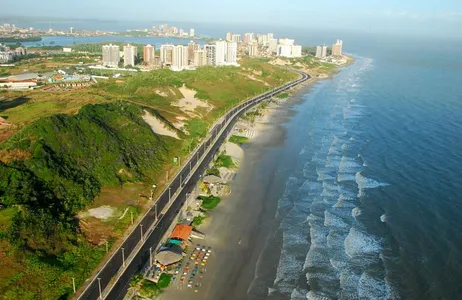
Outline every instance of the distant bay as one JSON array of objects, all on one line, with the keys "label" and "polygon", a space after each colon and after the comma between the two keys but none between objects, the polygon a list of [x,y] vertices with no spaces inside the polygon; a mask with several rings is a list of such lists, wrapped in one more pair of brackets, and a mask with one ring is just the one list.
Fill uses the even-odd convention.
[{"label": "distant bay", "polygon": [[[158,48],[163,44],[181,44],[185,45],[189,43],[191,39],[186,39],[170,37],[142,37],[120,36],[100,36],[84,37],[62,36],[42,36],[42,40],[38,42],[37,41],[31,42],[23,42],[22,44],[27,47],[48,46],[71,46],[75,44],[88,44],[99,43],[122,42],[137,44],[149,44],[154,45]],[[195,39],[194,41],[200,44],[204,44],[204,40]]]}]

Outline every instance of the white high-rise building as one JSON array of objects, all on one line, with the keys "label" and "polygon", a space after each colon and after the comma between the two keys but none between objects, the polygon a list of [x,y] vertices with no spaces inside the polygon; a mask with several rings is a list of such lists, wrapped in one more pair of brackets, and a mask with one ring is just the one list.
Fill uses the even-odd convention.
[{"label": "white high-rise building", "polygon": [[327,46],[323,45],[325,46],[317,46],[316,51],[316,55],[314,55],[318,58],[323,58],[327,56]]},{"label": "white high-rise building", "polygon": [[323,58],[327,56],[327,46],[323,45],[325,46],[322,46],[322,48],[321,57]]},{"label": "white high-rise building", "polygon": [[172,65],[173,61],[173,53],[174,45],[166,44],[162,45],[161,44],[160,53],[160,59],[162,64],[167,65]]},{"label": "white high-rise building", "polygon": [[290,45],[279,44],[277,50],[277,55],[283,57],[291,57],[292,50],[292,46]]},{"label": "white high-rise building", "polygon": [[283,57],[291,58],[300,57],[302,56],[302,46],[300,45],[290,45],[279,44],[277,50],[277,55]]},{"label": "white high-rise building", "polygon": [[285,38],[283,39],[279,39],[279,44],[282,45],[294,45],[295,41],[296,40],[290,39]]},{"label": "white high-rise building", "polygon": [[320,58],[322,58],[322,46],[317,46],[316,48],[316,52],[315,57]]},{"label": "white high-rise building", "polygon": [[291,57],[298,58],[298,57],[302,57],[302,46],[300,45],[295,45],[291,46]]},{"label": "white high-rise building", "polygon": [[252,43],[248,45],[248,49],[249,55],[250,56],[254,57],[259,55],[258,46],[258,45],[255,41],[253,42]]},{"label": "white high-rise building", "polygon": [[267,36],[268,41],[274,38],[274,34],[272,33],[268,33]]},{"label": "white high-rise building", "polygon": [[231,40],[232,42],[236,42],[237,43],[241,42],[241,35],[239,34],[233,34]]},{"label": "white high-rise building", "polygon": [[275,52],[277,52],[278,42],[278,40],[273,38],[269,40],[268,43],[269,50],[274,53]]},{"label": "white high-rise building", "polygon": [[118,66],[120,59],[120,50],[119,46],[110,44],[111,45],[103,45],[102,48],[103,65],[105,66],[114,67],[118,67]]},{"label": "white high-rise building", "polygon": [[234,42],[227,43],[226,64],[236,65],[237,63],[237,43],[235,42]]},{"label": "white high-rise building", "polygon": [[183,70],[184,68],[188,66],[188,48],[187,46],[179,45],[175,45],[173,49],[173,55],[172,64],[171,66],[173,70]]},{"label": "white high-rise building", "polygon": [[195,29],[191,28],[189,32],[189,36],[191,37],[195,37]]},{"label": "white high-rise building", "polygon": [[204,46],[205,52],[206,50],[207,65],[216,65],[216,45],[212,44],[208,44]]},{"label": "white high-rise building", "polygon": [[232,41],[232,36],[234,35],[230,32],[229,31],[226,35],[226,41]]},{"label": "white high-rise building", "polygon": [[216,49],[216,56],[215,61],[216,65],[224,65],[226,61],[227,47],[227,42],[225,41],[218,41],[215,43]]},{"label": "white high-rise building", "polygon": [[135,66],[135,57],[137,53],[137,48],[134,46],[130,46],[132,45],[128,44],[123,48],[124,50],[124,66]]}]

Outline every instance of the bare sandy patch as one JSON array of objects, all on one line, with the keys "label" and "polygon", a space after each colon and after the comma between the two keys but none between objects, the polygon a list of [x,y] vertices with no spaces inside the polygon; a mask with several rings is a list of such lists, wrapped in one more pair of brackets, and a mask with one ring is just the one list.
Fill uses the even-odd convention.
[{"label": "bare sandy patch", "polygon": [[142,117],[145,122],[150,126],[153,132],[159,135],[169,136],[175,138],[175,139],[179,139],[179,138],[176,132],[175,132],[169,128],[167,126],[164,122],[153,116],[148,112],[145,109],[145,113]]},{"label": "bare sandy patch", "polygon": [[159,90],[157,90],[155,91],[157,95],[167,98],[165,97],[168,97],[168,93],[167,95],[166,93]]},{"label": "bare sandy patch", "polygon": [[101,206],[101,207],[90,209],[87,212],[88,216],[89,216],[102,220],[106,220],[112,217],[116,210],[116,209],[109,206]]},{"label": "bare sandy patch", "polygon": [[184,86],[178,88],[184,98],[180,99],[175,103],[170,104],[173,106],[179,107],[185,113],[192,117],[201,116],[201,115],[194,111],[198,108],[206,108],[208,112],[212,110],[213,106],[202,100],[195,98],[197,92]]},{"label": "bare sandy patch", "polygon": [[178,116],[174,119],[178,120],[176,122],[172,124],[173,126],[179,130],[181,130],[186,133],[187,133],[186,129],[185,128],[186,123],[184,122],[189,119],[188,118],[180,116]]},{"label": "bare sandy patch", "polygon": [[271,86],[268,83],[262,80],[257,78],[253,75],[246,74],[242,74],[244,75],[248,78],[252,80],[257,81],[262,83],[266,86]]},{"label": "bare sandy patch", "polygon": [[232,157],[234,161],[240,162],[242,159],[244,155],[244,152],[242,148],[238,145],[233,143],[228,142],[224,145],[224,149],[226,153],[226,154]]},{"label": "bare sandy patch", "polygon": [[270,64],[275,65],[284,66],[288,64],[288,62],[280,58],[276,58],[278,59],[275,59],[269,62]]}]

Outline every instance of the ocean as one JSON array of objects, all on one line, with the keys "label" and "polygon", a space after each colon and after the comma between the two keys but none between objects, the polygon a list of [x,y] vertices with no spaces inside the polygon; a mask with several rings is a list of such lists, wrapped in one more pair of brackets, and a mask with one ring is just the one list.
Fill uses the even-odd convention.
[{"label": "ocean", "polygon": [[460,299],[462,292],[462,202],[460,195],[462,188],[462,64],[458,56],[461,43],[450,41],[443,43],[413,39],[378,43],[374,46],[364,41],[349,46],[356,59],[355,64],[344,69],[334,78],[319,82],[299,96],[301,101],[291,108],[295,113],[285,125],[284,155],[298,156],[296,165],[284,179],[285,188],[280,197],[272,236],[278,236],[281,250],[274,250],[276,242],[267,243],[266,251],[280,251],[279,261],[265,263],[278,265],[273,281],[267,284],[267,296],[254,298],[281,299]]}]

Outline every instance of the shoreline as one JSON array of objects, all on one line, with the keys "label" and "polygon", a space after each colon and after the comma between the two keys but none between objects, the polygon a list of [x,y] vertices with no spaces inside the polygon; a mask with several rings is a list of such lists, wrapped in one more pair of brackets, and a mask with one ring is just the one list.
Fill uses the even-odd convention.
[{"label": "shoreline", "polygon": [[[275,178],[279,176],[281,166],[273,152],[282,150],[286,137],[286,130],[283,126],[295,112],[290,108],[299,103],[301,94],[306,92],[317,80],[313,79],[294,90],[290,91],[290,97],[285,99],[277,99],[278,103],[272,102],[262,110],[264,115],[257,118],[254,123],[249,129],[255,131],[256,135],[243,146],[244,154],[241,164],[235,174],[235,179],[230,183],[231,194],[224,196],[217,208],[209,213],[209,217],[197,229],[207,235],[206,243],[213,248],[216,256],[210,262],[201,288],[198,293],[192,293],[189,289],[183,290],[177,290],[171,287],[162,294],[161,299],[165,300],[176,299],[186,296],[190,299],[240,299],[249,292],[268,293],[261,290],[258,277],[274,277],[277,265],[273,267],[273,272],[259,270],[259,265],[270,234],[273,230],[274,222],[278,206],[278,201],[284,188],[282,181]],[[270,260],[279,260],[279,253]]]}]

